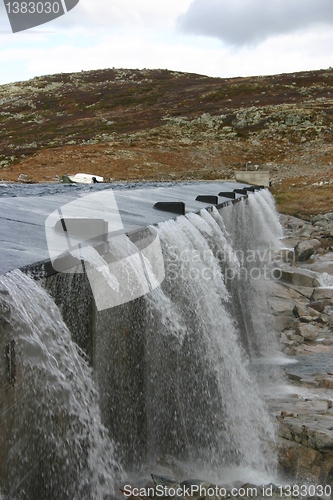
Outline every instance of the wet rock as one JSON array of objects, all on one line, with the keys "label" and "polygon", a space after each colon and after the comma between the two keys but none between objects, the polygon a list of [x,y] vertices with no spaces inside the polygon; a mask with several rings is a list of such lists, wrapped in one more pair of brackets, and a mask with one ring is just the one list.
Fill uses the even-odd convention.
[{"label": "wet rock", "polygon": [[313,341],[317,339],[319,335],[317,327],[311,324],[307,324],[305,323],[303,324],[299,324],[296,329],[296,335],[303,337],[304,341]]},{"label": "wet rock", "polygon": [[279,450],[279,465],[283,472],[293,477],[297,477],[298,481],[303,480],[310,480],[319,483],[328,484],[332,484],[332,475],[331,471],[333,467],[333,455],[330,453],[323,453],[319,451],[297,443],[297,442],[290,440],[281,438],[281,444]]},{"label": "wet rock", "polygon": [[315,422],[312,417],[305,415],[298,418],[285,417],[281,423],[279,431],[280,435],[286,439],[292,440],[305,446],[321,451],[326,452],[329,450],[333,451],[333,436],[332,425],[333,421],[332,416],[318,415]]},{"label": "wet rock", "polygon": [[171,477],[155,475],[156,474],[151,474],[151,476],[155,485],[157,486],[161,486],[169,488],[178,488],[180,487],[180,483],[179,483],[172,478]]},{"label": "wet rock", "polygon": [[291,311],[292,313],[294,301],[291,299],[286,299],[278,297],[272,297],[268,299],[268,301],[274,312],[275,313],[286,313],[290,315],[291,317]]},{"label": "wet rock", "polygon": [[305,269],[300,269],[295,267],[289,266],[291,268],[281,269],[281,279],[286,282],[298,286],[302,287],[311,288],[317,287],[320,285],[318,280],[316,274],[310,271]]},{"label": "wet rock", "polygon": [[281,333],[280,342],[282,344],[288,344],[288,343],[290,339],[288,337],[285,332],[283,332]]},{"label": "wet rock", "polygon": [[277,262],[292,262],[295,260],[294,251],[295,250],[291,249],[285,248],[287,249],[282,249],[278,252],[277,252],[275,260]]},{"label": "wet rock", "polygon": [[325,376],[327,377],[323,377],[318,380],[320,388],[321,387],[332,389],[333,387],[333,376]]},{"label": "wet rock", "polygon": [[289,314],[289,312],[285,313],[278,314],[275,318],[275,327],[277,331],[282,332],[286,330],[291,330],[291,329],[295,330],[296,326],[296,321],[292,314]]},{"label": "wet rock", "polygon": [[321,245],[322,244],[318,241],[320,240],[312,239],[314,240],[308,240],[300,242],[296,245],[294,250],[295,252],[295,257],[297,262],[302,262],[308,260]]}]

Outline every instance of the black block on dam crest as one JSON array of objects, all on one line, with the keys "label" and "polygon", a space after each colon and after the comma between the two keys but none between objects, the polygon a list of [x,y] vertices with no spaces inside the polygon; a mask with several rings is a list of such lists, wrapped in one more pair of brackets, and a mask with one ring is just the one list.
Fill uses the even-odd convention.
[{"label": "black block on dam crest", "polygon": [[[19,186],[19,192],[12,197],[10,193],[15,191],[15,185],[6,191],[4,196],[0,190],[0,231],[2,235],[0,246],[1,259],[0,264],[0,275],[17,268],[30,269],[31,273],[48,275],[58,271],[52,267],[46,235],[45,222],[51,214],[58,211],[59,217],[54,224],[56,231],[60,223],[62,228],[68,224],[73,228],[71,234],[84,231],[84,227],[88,225],[94,239],[98,241],[98,234],[103,242],[108,238],[100,229],[94,234],[94,227],[105,221],[105,214],[111,211],[119,213],[118,228],[112,228],[113,222],[109,221],[108,231],[114,236],[117,232],[129,234],[138,231],[147,226],[154,225],[177,216],[215,206],[219,208],[246,196],[251,186],[232,182],[195,182],[193,183],[182,183],[159,187],[145,187],[125,189],[118,189],[117,185],[96,185],[81,190],[74,190],[69,187],[55,185]],[[76,203],[77,208],[72,215],[62,216],[62,207]],[[111,197],[108,203],[108,191]],[[88,236],[82,239],[90,240]]]}]

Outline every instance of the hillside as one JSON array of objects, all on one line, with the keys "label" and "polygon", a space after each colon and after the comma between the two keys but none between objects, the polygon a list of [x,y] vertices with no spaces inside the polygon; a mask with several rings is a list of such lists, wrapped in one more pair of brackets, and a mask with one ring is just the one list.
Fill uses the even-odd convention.
[{"label": "hillside", "polygon": [[244,169],[247,161],[250,167],[271,171],[272,187],[280,210],[296,215],[306,217],[333,209],[333,154],[332,137],[333,115],[333,69],[324,70],[262,77],[236,78],[224,79],[164,70],[134,70],[112,69],[38,77],[28,81],[0,86],[0,180],[16,181],[23,172],[32,182],[51,182],[58,175],[81,172],[103,175],[106,180],[147,180],[220,179],[233,178],[236,170]]}]

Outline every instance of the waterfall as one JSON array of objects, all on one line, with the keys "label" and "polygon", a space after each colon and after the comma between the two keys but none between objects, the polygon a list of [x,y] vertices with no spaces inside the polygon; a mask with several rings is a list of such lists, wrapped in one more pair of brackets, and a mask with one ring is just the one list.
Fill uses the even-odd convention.
[{"label": "waterfall", "polygon": [[273,197],[267,189],[253,195],[249,195],[248,200],[242,199],[234,206],[228,206],[223,212],[223,220],[231,241],[232,247],[240,263],[240,268],[236,277],[230,270],[227,275],[229,285],[233,298],[234,314],[241,326],[243,333],[243,341],[251,359],[274,357],[279,352],[279,348],[267,300],[270,283],[275,277],[275,271],[279,276],[279,271],[275,264],[276,251],[282,247],[280,240],[284,234],[276,211]]},{"label": "waterfall", "polygon": [[[204,209],[199,215],[191,214],[158,225],[158,233],[163,246],[166,277],[161,289],[146,297],[149,307],[149,327],[147,331],[146,354],[145,361],[148,367],[146,383],[147,397],[147,422],[150,453],[160,454],[170,453],[185,461],[200,462],[200,467],[217,473],[228,465],[241,466],[263,471],[274,469],[274,459],[269,451],[269,445],[274,439],[274,429],[260,395],[260,389],[249,370],[249,357],[242,345],[240,324],[230,303],[235,299],[225,283],[225,276],[230,269],[238,271],[240,263],[228,240],[229,236],[217,209],[211,215]],[[238,282],[235,288],[244,287],[244,282]]]},{"label": "waterfall", "polygon": [[[17,387],[9,388],[7,392],[12,404],[18,403],[18,414],[6,411],[4,427],[12,432],[7,446],[19,449],[19,453],[8,455],[7,469],[14,475],[9,478],[6,494],[14,498],[61,498],[78,499],[103,498],[114,491],[114,479],[122,472],[114,458],[114,447],[101,421],[96,388],[93,383],[91,370],[82,357],[83,353],[71,339],[71,335],[51,297],[34,281],[18,270],[0,277],[0,301],[2,337],[15,344],[15,359],[17,367],[15,378]],[[29,475],[28,483],[23,486],[19,483]]]},{"label": "waterfall", "polygon": [[[220,481],[233,475],[232,469],[240,472],[237,479],[265,481],[274,478],[277,459],[271,447],[275,440],[275,428],[262,397],[262,379],[253,367],[260,362],[265,363],[279,350],[266,303],[267,285],[273,276],[274,257],[282,232],[271,195],[265,190],[223,208],[182,216],[155,226],[163,251],[165,278],[162,284],[144,295],[112,308],[101,310],[94,306],[91,292],[85,297],[89,282],[86,275],[59,274],[47,280],[44,288],[19,271],[14,271],[0,278],[0,318],[4,337],[10,353],[10,342],[15,342],[16,383],[6,393],[13,403],[20,401],[20,414],[6,424],[13,436],[8,448],[19,449],[19,457],[8,452],[8,494],[12,486],[21,491],[20,478],[28,477],[24,489],[27,498],[103,498],[113,493],[115,485],[123,476],[123,469],[139,472],[153,466],[159,457],[168,454],[197,471],[198,476]],[[104,260],[92,249],[87,248],[78,256],[85,259],[87,275],[90,265],[102,275],[112,294],[116,294],[121,272],[115,278]],[[126,236],[112,243],[117,255],[126,255]],[[134,260],[123,270],[130,284],[132,271],[138,273]],[[90,352],[84,353],[74,341]]]}]

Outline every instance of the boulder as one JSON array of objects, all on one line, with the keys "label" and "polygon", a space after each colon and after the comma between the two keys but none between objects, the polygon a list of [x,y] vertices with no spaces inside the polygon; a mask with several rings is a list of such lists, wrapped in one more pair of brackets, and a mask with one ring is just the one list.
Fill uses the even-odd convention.
[{"label": "boulder", "polygon": [[276,331],[282,332],[286,330],[293,329],[294,332],[296,326],[295,322],[297,321],[293,316],[293,315],[288,312],[284,312],[286,313],[281,313],[274,317],[274,325],[276,329]]},{"label": "boulder", "polygon": [[289,340],[289,339],[285,333],[283,332],[281,333],[280,342],[282,344],[288,344]]},{"label": "boulder", "polygon": [[296,303],[295,307],[294,305],[293,311],[292,311],[295,317],[298,318],[309,315],[309,313],[308,309],[305,304]]},{"label": "boulder", "polygon": [[311,224],[314,224],[322,220],[326,220],[324,214],[319,214],[314,217],[313,217],[311,222],[313,223]]},{"label": "boulder", "polygon": [[312,303],[313,302],[320,301],[324,299],[325,299],[329,300],[333,298],[333,288],[325,288],[319,287],[321,288],[316,288],[313,292],[310,299]]},{"label": "boulder", "polygon": [[320,313],[324,311],[325,309],[326,304],[325,301],[321,300],[320,301],[310,302],[308,305],[309,308],[313,309],[318,312]]},{"label": "boulder", "polygon": [[291,249],[286,248],[279,250],[276,254],[275,261],[278,262],[292,262],[295,260],[294,253],[294,249]]},{"label": "boulder", "polygon": [[302,323],[297,326],[296,331],[296,335],[299,335],[303,337],[304,341],[313,341],[317,339],[319,335],[317,326],[310,324]]},{"label": "boulder", "polygon": [[290,266],[289,268],[281,269],[282,273],[281,272],[281,277],[282,281],[289,283],[296,286],[303,287],[311,288],[319,286],[319,284],[316,273],[314,273],[308,270]]},{"label": "boulder", "polygon": [[322,313],[315,319],[315,321],[321,324],[328,324],[330,319],[328,314]]},{"label": "boulder", "polygon": [[312,240],[303,241],[298,243],[295,247],[295,255],[296,261],[301,262],[308,260],[313,254],[317,248],[319,248],[321,245],[320,241],[316,239],[312,239]]},{"label": "boulder", "polygon": [[318,318],[320,315],[320,313],[316,310],[314,308],[310,307],[309,303],[307,306],[308,314],[309,315],[313,318]]}]

